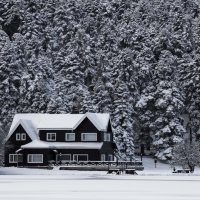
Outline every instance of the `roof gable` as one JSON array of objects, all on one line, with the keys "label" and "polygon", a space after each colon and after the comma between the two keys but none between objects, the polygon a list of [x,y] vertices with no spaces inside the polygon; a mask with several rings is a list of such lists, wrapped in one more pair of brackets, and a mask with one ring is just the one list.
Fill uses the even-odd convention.
[{"label": "roof gable", "polygon": [[31,139],[32,140],[38,139],[37,129],[34,126],[30,120],[21,119],[12,127],[14,128],[10,129],[10,131],[5,140],[6,141],[8,140],[20,124],[22,126]]},{"label": "roof gable", "polygon": [[86,118],[88,118],[96,128],[100,131],[105,131],[107,130],[110,118],[110,115],[108,114],[91,113],[86,113],[78,122],[74,127],[73,129],[75,130],[81,123]]}]

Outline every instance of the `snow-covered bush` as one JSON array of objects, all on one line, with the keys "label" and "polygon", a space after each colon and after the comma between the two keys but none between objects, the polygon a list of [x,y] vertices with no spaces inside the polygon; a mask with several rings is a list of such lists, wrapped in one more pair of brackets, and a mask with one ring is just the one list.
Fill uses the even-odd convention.
[{"label": "snow-covered bush", "polygon": [[195,166],[200,166],[200,147],[199,143],[194,141],[191,143],[187,141],[181,143],[175,147],[174,146],[173,153],[173,160],[171,161],[171,165],[174,166],[180,166],[183,168],[187,168],[191,170],[189,171],[194,171]]}]

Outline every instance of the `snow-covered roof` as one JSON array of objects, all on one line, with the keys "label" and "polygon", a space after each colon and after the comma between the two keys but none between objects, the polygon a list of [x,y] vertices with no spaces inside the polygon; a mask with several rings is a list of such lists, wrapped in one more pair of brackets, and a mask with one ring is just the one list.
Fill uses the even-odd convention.
[{"label": "snow-covered roof", "polygon": [[74,131],[86,117],[90,120],[99,131],[106,131],[107,129],[110,117],[110,115],[109,114],[95,113],[86,113],[86,114],[82,116],[82,117],[76,124],[73,128]]},{"label": "snow-covered roof", "polygon": [[24,149],[30,149],[28,148],[35,149],[33,148],[37,149],[41,148],[42,149],[101,149],[101,148],[103,144],[102,142],[49,142],[37,140],[35,140],[25,145],[22,145],[21,148]]},{"label": "snow-covered roof", "polygon": [[38,132],[35,126],[33,125],[31,120],[23,119],[18,119],[20,120],[16,121],[15,125],[14,123],[12,129],[10,129],[9,133],[6,138],[7,141],[9,138],[13,133],[18,126],[21,125],[24,129],[29,135],[32,140],[38,139],[38,135],[37,132]]},{"label": "snow-covered roof", "polygon": [[16,114],[11,125],[10,130],[6,138],[6,142],[18,126],[20,124],[22,125],[31,138],[33,140],[38,138],[38,131],[41,129],[47,129],[49,130],[54,129],[54,130],[58,129],[75,130],[86,117],[90,120],[99,131],[107,131],[108,124],[110,119],[110,115],[106,113],[97,113],[75,114],[42,114],[38,113],[30,114],[25,113],[23,114]]}]

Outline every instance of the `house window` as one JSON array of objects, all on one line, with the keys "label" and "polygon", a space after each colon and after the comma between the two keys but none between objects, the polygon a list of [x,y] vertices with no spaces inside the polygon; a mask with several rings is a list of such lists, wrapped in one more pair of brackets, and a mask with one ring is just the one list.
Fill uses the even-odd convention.
[{"label": "house window", "polygon": [[24,133],[16,133],[16,139],[17,141],[26,140],[26,134]]},{"label": "house window", "polygon": [[105,161],[105,154],[101,154],[101,161]]},{"label": "house window", "polygon": [[110,133],[104,133],[104,141],[106,141],[110,142]]},{"label": "house window", "polygon": [[16,140],[19,141],[21,140],[21,134],[20,133],[16,133]]},{"label": "house window", "polygon": [[108,161],[113,161],[113,156],[114,155],[110,154],[108,156]]},{"label": "house window", "polygon": [[97,133],[82,133],[81,138],[82,141],[97,141]]},{"label": "house window", "polygon": [[88,161],[88,154],[74,154],[73,156],[73,160],[78,162],[79,161]]},{"label": "house window", "polygon": [[59,155],[58,153],[57,157],[58,156],[57,160],[64,161],[71,161],[71,154],[63,154]]},{"label": "house window", "polygon": [[65,136],[65,140],[68,141],[75,141],[75,133],[66,133]]},{"label": "house window", "polygon": [[30,163],[43,163],[43,154],[28,154],[28,157],[27,162]]},{"label": "house window", "polygon": [[47,133],[47,139],[46,137],[47,141],[56,141],[56,133]]},{"label": "house window", "polygon": [[9,163],[13,163],[22,162],[23,161],[23,157],[22,154],[9,154]]},{"label": "house window", "polygon": [[21,135],[21,140],[26,140],[26,135],[27,134],[23,133]]}]

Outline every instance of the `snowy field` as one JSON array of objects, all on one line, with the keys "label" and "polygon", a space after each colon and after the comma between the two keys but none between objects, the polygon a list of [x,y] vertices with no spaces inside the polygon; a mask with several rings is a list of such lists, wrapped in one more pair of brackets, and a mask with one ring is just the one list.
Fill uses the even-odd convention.
[{"label": "snowy field", "polygon": [[152,159],[145,158],[144,162],[145,170],[141,172],[138,172],[138,175],[107,175],[106,172],[67,171],[62,171],[57,168],[53,170],[25,169],[16,168],[12,167],[8,168],[0,168],[0,200],[54,200],[60,199],[71,200],[148,200],[200,200],[200,192],[199,188],[200,184],[200,174],[198,169],[194,174],[172,174],[172,171],[167,164],[158,163],[157,168],[155,167]]},{"label": "snowy field", "polygon": [[200,184],[200,176],[130,176],[120,175],[121,176],[112,175],[95,174],[63,175],[10,175],[0,176],[0,199],[3,200],[51,200],[63,199],[68,200],[130,200],[181,200],[200,200],[200,192],[199,188]]}]

